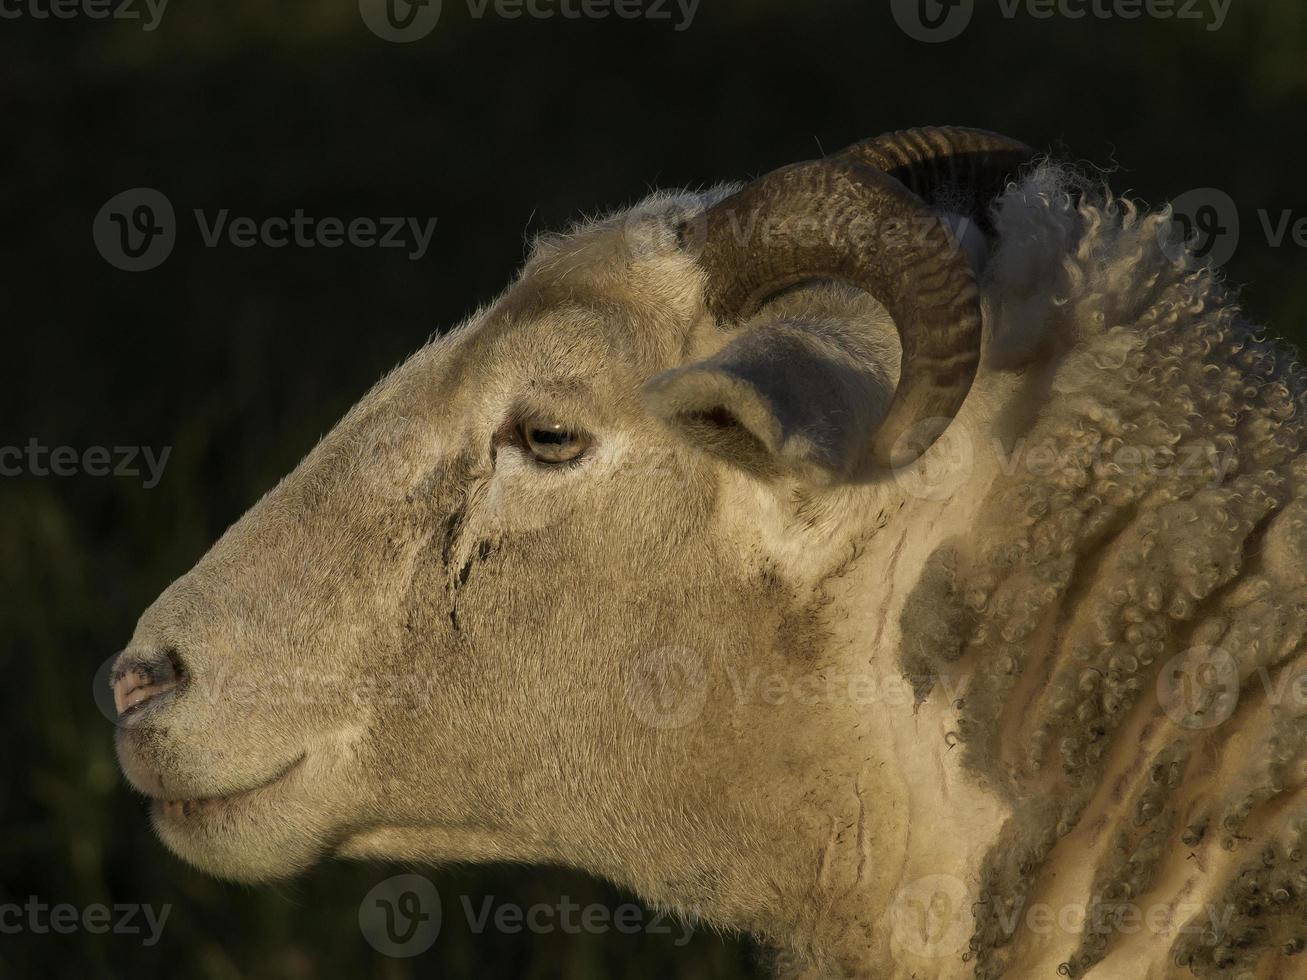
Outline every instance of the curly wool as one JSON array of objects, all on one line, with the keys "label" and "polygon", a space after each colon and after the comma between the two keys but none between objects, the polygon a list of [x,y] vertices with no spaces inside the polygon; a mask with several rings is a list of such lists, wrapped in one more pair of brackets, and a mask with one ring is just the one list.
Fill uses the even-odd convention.
[{"label": "curly wool", "polygon": [[[1109,846],[1098,860],[1086,906],[1107,924],[1087,935],[1061,972],[1076,978],[1106,957],[1114,940],[1112,905],[1144,893],[1183,851],[1214,843],[1237,857],[1255,846],[1261,853],[1235,861],[1223,888],[1235,912],[1221,931],[1187,936],[1173,946],[1174,962],[1200,977],[1241,977],[1270,949],[1292,954],[1307,945],[1307,872],[1301,839],[1307,813],[1266,815],[1307,779],[1307,714],[1273,703],[1261,679],[1289,672],[1307,634],[1307,461],[1303,453],[1307,384],[1291,353],[1255,332],[1213,272],[1168,242],[1170,213],[1147,214],[1048,165],[1008,192],[996,207],[1000,246],[987,272],[991,365],[1014,370],[1043,361],[1057,366],[1048,376],[1029,371],[1045,398],[1012,452],[1040,446],[1055,465],[1010,467],[989,488],[975,536],[936,551],[902,615],[903,671],[915,678],[961,672],[970,679],[958,718],[968,766],[1007,795],[1017,815],[989,859],[970,952],[979,978],[1002,977],[1013,939],[1009,917],[1057,865],[1056,849],[1103,791],[1108,758],[1129,732],[1151,755],[1151,762],[1115,782]],[[1227,657],[1237,706],[1228,721],[1212,724],[1226,704],[1210,698],[1185,719],[1168,716],[1155,693],[1171,673],[1210,656]],[[917,687],[920,699],[932,695],[928,680]]]}]

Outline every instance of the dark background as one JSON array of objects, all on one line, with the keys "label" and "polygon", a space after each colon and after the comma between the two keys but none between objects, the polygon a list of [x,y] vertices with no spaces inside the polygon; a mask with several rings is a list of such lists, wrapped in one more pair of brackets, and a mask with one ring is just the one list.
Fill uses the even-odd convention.
[{"label": "dark background", "polygon": [[[523,256],[525,236],[635,201],[651,188],[741,179],[891,129],[944,122],[994,128],[1078,162],[1112,168],[1111,185],[1154,205],[1196,188],[1218,188],[1234,199],[1243,228],[1228,270],[1253,318],[1295,341],[1307,338],[1307,248],[1267,243],[1258,211],[1307,217],[1302,163],[1307,146],[1307,6],[1235,0],[1220,31],[1202,20],[1003,17],[986,2],[960,38],[926,45],[902,32],[885,1],[703,0],[688,30],[670,21],[471,18],[465,0],[446,0],[439,26],[420,42],[391,44],[369,32],[352,0],[174,0],[152,33],[132,21],[0,19],[0,331],[0,445],[173,447],[162,482],[146,491],[140,478],[0,477],[0,642],[6,659],[0,711],[9,728],[0,791],[0,902],[172,904],[162,941],[148,949],[133,935],[0,933],[0,977],[739,977],[760,975],[759,957],[746,944],[702,930],[682,949],[668,935],[471,935],[457,900],[626,902],[602,884],[561,871],[510,868],[423,870],[444,895],[446,926],[431,951],[415,959],[384,958],[362,938],[358,906],[372,886],[404,868],[330,864],[289,885],[254,889],[214,882],[180,864],[151,837],[143,801],[127,788],[113,760],[112,729],[90,698],[94,671],[129,638],[136,616],[309,447],[381,373],[506,286]],[[191,209],[255,216],[437,217],[431,249],[419,262],[394,249],[203,246]],[[120,272],[95,249],[91,222],[112,195],[141,186],[160,189],[175,205],[180,229],[173,254],[152,272]]]}]

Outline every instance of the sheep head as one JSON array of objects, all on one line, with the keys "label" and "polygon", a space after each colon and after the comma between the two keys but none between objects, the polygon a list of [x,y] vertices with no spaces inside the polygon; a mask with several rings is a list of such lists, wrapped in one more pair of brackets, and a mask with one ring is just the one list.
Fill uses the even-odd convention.
[{"label": "sheep head", "polygon": [[[1097,903],[1184,878],[1185,856],[1161,841],[1224,826],[1223,845],[1272,840],[1252,811],[1294,785],[1299,718],[1269,711],[1267,776],[1230,757],[1216,792],[1169,785],[1226,742],[1187,731],[1142,694],[1185,640],[1229,630],[1266,661],[1297,649],[1307,622],[1301,567],[1300,377],[1241,324],[1208,273],[1170,259],[1145,222],[1035,178],[1001,232],[987,206],[1029,150],[974,130],[925,130],[867,141],[824,161],[782,169],[743,188],[653,198],[628,212],[537,242],[518,280],[494,303],[402,364],[145,613],[115,672],[121,761],[170,849],[216,875],[258,881],[292,874],[325,857],[558,862],[608,877],[657,902],[768,938],[853,976],[890,960],[939,977],[1037,969],[1114,976],[1170,955],[1171,938],[1113,962],[1109,939],[1008,933],[994,898],[1082,887]],[[1206,440],[1240,449],[1243,467],[1212,476],[1171,470],[1130,480],[1098,460],[1040,479],[978,450],[962,493],[922,493],[918,484],[954,425],[984,442],[1037,435],[1063,450],[1154,439],[1159,451]],[[946,956],[893,925],[919,883],[955,873],[963,939]],[[1070,874],[1037,875],[1071,847],[1092,855]],[[1232,961],[1210,947],[1176,953],[1217,973]],[[1243,867],[1238,855],[1220,859],[1230,882]],[[1246,606],[1261,632],[1236,625]]]}]

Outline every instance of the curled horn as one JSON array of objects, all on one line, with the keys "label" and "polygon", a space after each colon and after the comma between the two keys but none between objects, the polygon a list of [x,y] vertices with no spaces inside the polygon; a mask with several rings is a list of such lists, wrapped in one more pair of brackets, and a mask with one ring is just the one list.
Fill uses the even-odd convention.
[{"label": "curled horn", "polygon": [[977,130],[942,128],[905,131],[865,141],[826,159],[784,167],[764,176],[710,208],[698,223],[708,309],[722,324],[736,324],[757,312],[768,299],[790,286],[815,279],[837,280],[865,290],[886,307],[896,326],[902,346],[900,381],[871,447],[876,463],[889,468],[910,464],[923,453],[959,411],[975,377],[981,348],[981,306],[974,271],[936,207],[960,210],[983,223],[988,205],[1010,175],[1033,156],[1033,150],[1013,140]]}]

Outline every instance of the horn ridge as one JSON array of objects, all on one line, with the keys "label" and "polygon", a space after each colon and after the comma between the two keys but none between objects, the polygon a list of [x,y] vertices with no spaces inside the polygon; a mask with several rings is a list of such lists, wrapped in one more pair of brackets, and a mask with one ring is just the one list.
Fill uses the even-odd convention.
[{"label": "horn ridge", "polygon": [[1008,178],[1035,154],[1027,145],[986,131],[943,127],[901,131],[864,141],[826,159],[784,167],[763,176],[709,208],[694,222],[707,307],[720,323],[732,326],[751,316],[782,289],[807,281],[829,278],[865,290],[888,310],[901,340],[902,356],[899,385],[870,446],[874,460],[883,467],[906,466],[925,452],[961,408],[979,367],[982,323],[980,293],[974,271],[940,211],[962,200],[964,210],[983,223],[989,203]]},{"label": "horn ridge", "polygon": [[984,130],[960,127],[925,127],[888,133],[854,144],[835,155],[836,159],[850,159],[878,169],[894,177],[932,206],[950,208],[969,215],[978,221],[986,232],[993,232],[988,212],[989,203],[1000,194],[1008,181],[1035,156],[1035,150],[1020,141]]}]

